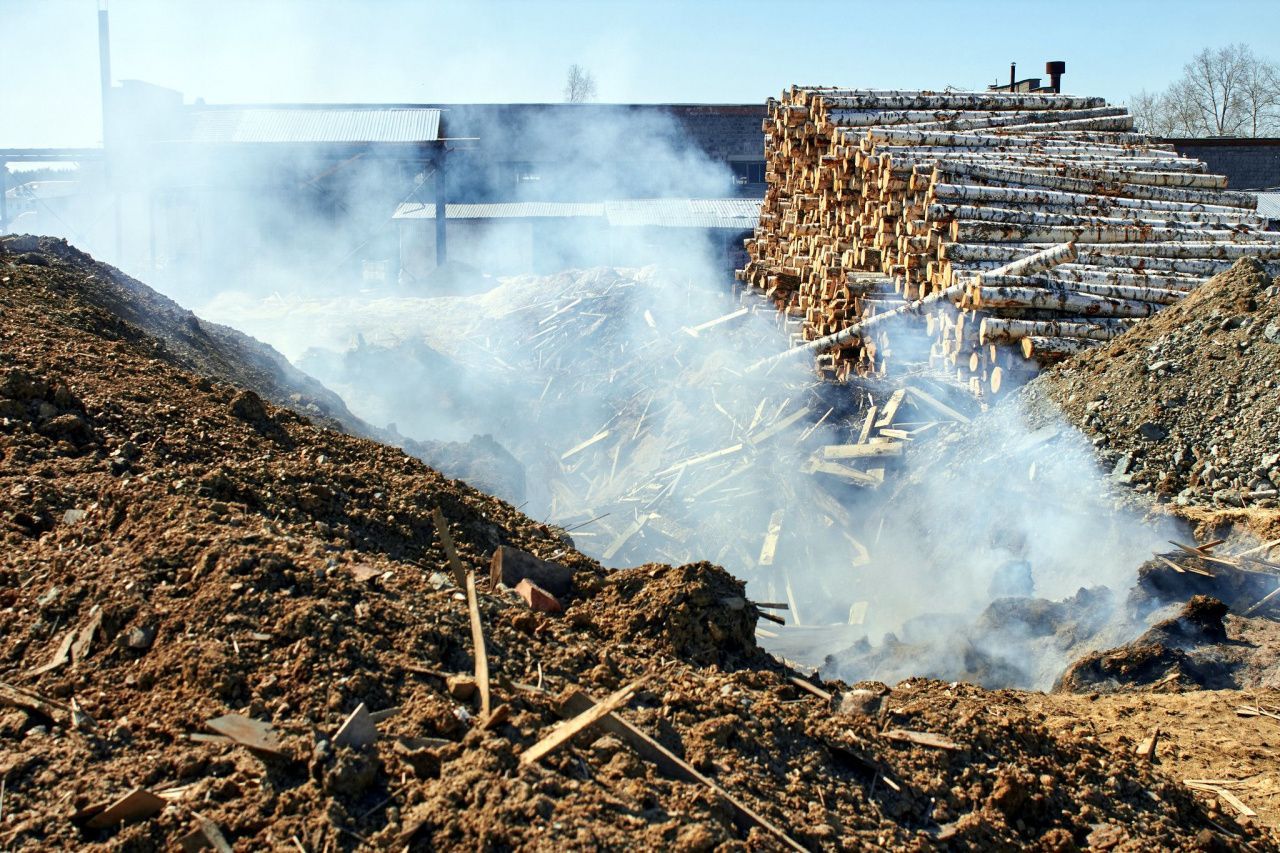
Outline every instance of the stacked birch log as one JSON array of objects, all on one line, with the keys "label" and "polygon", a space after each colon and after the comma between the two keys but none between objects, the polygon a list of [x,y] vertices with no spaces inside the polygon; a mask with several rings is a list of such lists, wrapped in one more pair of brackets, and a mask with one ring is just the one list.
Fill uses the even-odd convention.
[{"label": "stacked birch log", "polygon": [[[770,103],[764,126],[767,188],[759,225],[745,245],[750,259],[738,278],[765,291],[781,311],[798,320],[805,341],[834,337],[818,366],[841,380],[853,372],[883,372],[894,358],[889,323],[855,336],[837,334],[879,313],[921,314],[930,339],[927,358],[982,395],[997,393],[1047,363],[1110,339],[1138,320],[1180,300],[1199,283],[1242,257],[1280,260],[1280,234],[1265,231],[1253,195],[1227,190],[1225,177],[1208,173],[1205,164],[1132,132],[1132,115],[1097,98],[1044,93],[881,91],[795,87]],[[1068,262],[1009,271],[1009,264],[1064,244],[1073,246]],[[899,330],[899,350],[908,349]]]}]

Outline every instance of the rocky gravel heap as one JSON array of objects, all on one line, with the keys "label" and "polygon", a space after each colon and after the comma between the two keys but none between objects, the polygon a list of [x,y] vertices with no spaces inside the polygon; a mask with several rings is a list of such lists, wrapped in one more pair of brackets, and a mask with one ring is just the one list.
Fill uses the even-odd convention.
[{"label": "rocky gravel heap", "polygon": [[1044,376],[1049,394],[1091,439],[1113,469],[1115,480],[1178,506],[1205,505],[1275,509],[1280,488],[1280,287],[1255,260],[1241,260],[1231,269],[1207,281],[1189,297],[1109,343],[1080,355]]},{"label": "rocky gravel heap", "polygon": [[[1048,729],[1029,695],[919,679],[896,686],[828,684],[825,699],[754,645],[754,611],[739,582],[709,563],[603,571],[553,530],[392,448],[325,428],[230,382],[215,366],[194,369],[141,327],[96,302],[96,282],[74,275],[42,241],[37,251],[0,252],[0,653],[0,850],[303,849],[781,849],[784,834],[807,849],[1230,849],[1277,849],[1268,832],[1222,812],[1129,751],[1104,748],[1085,727]],[[616,713],[704,776],[673,776],[610,731],[592,728],[535,763],[520,756],[554,729],[575,689],[601,698],[646,673],[651,680]],[[533,611],[512,591],[486,582],[489,557],[501,544],[575,569],[562,617]],[[497,714],[483,718],[473,680],[475,656],[466,597],[455,588],[432,512],[441,510],[463,565],[483,578],[477,598]]]}]

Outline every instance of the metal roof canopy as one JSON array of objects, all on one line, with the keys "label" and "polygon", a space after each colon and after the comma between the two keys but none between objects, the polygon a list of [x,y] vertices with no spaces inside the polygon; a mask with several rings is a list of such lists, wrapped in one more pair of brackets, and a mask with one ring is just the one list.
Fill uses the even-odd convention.
[{"label": "metal roof canopy", "polygon": [[362,108],[317,106],[313,107],[254,107],[195,109],[189,115],[189,124],[181,141],[203,144],[236,143],[291,143],[316,144],[339,143],[375,143],[416,144],[440,142],[440,110],[427,108],[373,107]]},{"label": "metal roof canopy", "polygon": [[[762,200],[746,198],[693,199],[683,198],[659,198],[654,199],[616,200],[593,203],[537,201],[447,205],[446,217],[451,220],[561,218],[605,218],[613,227],[652,227],[749,230],[757,224]],[[434,219],[436,214],[434,204],[405,203],[398,206],[392,218],[401,220]]]},{"label": "metal roof canopy", "polygon": [[[589,217],[602,218],[604,214],[604,203],[558,202],[535,201],[531,202],[462,203],[451,203],[447,205],[446,218],[462,220],[468,219],[531,218],[571,218]],[[436,215],[434,203],[401,203],[396,209],[393,219],[434,219]]]}]

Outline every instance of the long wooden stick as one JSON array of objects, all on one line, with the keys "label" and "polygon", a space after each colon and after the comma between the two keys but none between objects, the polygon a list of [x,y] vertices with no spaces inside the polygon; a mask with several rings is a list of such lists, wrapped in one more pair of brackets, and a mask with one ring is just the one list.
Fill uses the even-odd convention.
[{"label": "long wooden stick", "polygon": [[459,587],[465,586],[466,580],[466,574],[459,559],[449,530],[447,521],[438,506],[433,509],[433,522],[439,537],[456,582]]},{"label": "long wooden stick", "polygon": [[639,688],[652,679],[653,675],[649,674],[617,690],[602,702],[594,705],[561,725],[521,754],[520,763],[526,766],[535,763],[555,750],[575,736],[598,722],[613,711],[627,703]]},{"label": "long wooden stick", "polygon": [[467,571],[465,578],[465,583],[475,660],[475,678],[481,701],[481,713],[484,721],[488,722],[491,711],[491,701],[487,653],[476,590],[475,575],[474,571]]}]

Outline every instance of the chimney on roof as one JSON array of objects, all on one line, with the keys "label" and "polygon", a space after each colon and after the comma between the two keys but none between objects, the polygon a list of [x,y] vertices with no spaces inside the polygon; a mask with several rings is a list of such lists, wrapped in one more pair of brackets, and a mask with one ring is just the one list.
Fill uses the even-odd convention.
[{"label": "chimney on roof", "polygon": [[1045,70],[1050,79],[1050,83],[1049,88],[1055,93],[1061,93],[1061,78],[1066,69],[1066,63],[1063,61],[1050,61],[1046,63]]}]

